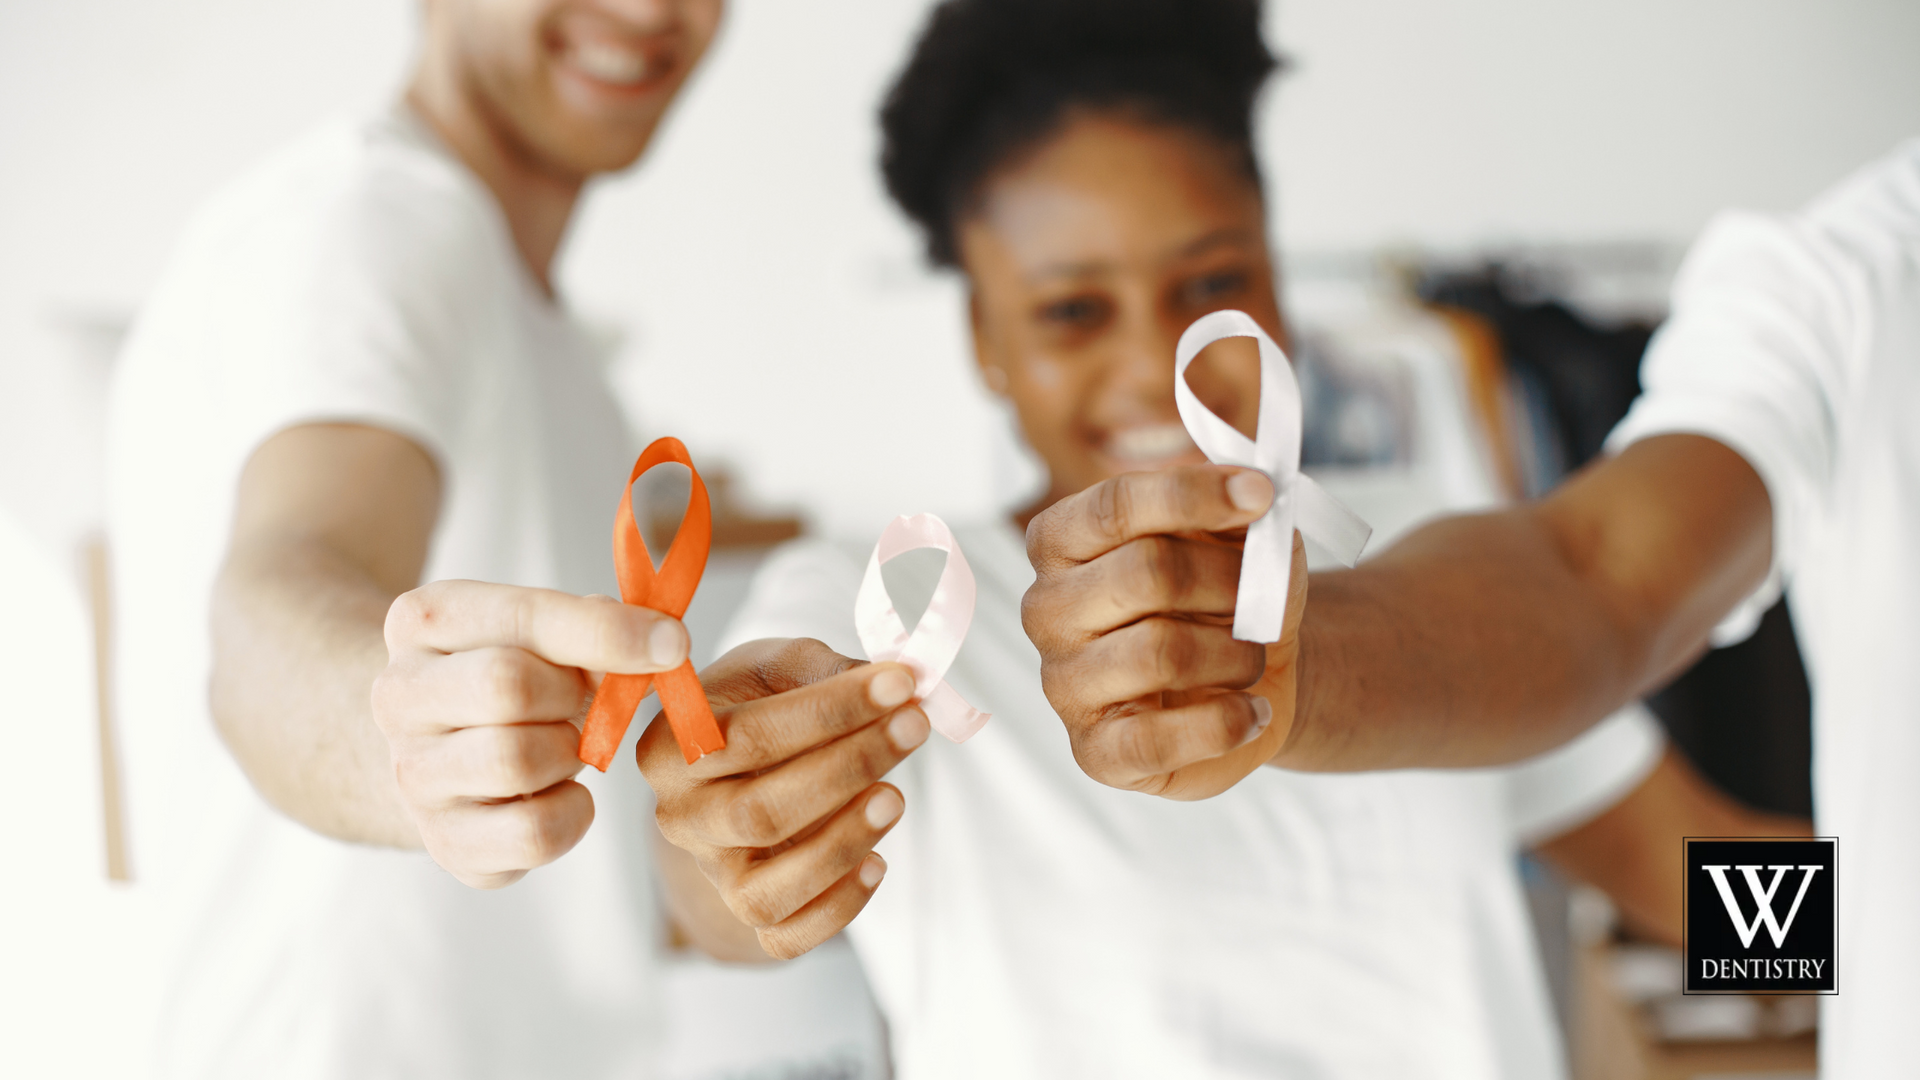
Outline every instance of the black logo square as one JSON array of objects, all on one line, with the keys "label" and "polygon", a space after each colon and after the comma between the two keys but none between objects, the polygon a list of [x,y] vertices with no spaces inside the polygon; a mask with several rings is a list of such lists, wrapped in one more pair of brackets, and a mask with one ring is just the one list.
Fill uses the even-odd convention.
[{"label": "black logo square", "polygon": [[1836,994],[1834,962],[1836,947],[1835,907],[1837,843],[1834,838],[1684,838],[1684,946],[1687,994]]}]

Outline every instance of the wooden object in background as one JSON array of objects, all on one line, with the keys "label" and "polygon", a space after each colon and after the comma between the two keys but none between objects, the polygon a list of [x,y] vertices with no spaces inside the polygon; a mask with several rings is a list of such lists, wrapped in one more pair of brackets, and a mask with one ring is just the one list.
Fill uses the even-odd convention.
[{"label": "wooden object in background", "polygon": [[132,881],[127,848],[126,825],[113,704],[112,602],[108,547],[105,538],[97,534],[82,543],[81,552],[93,632],[96,697],[96,732],[98,745],[106,876],[115,883]]}]

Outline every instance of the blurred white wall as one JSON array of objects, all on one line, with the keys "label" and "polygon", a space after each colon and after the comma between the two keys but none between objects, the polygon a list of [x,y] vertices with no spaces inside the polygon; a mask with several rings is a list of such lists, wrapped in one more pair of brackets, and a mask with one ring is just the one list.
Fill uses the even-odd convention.
[{"label": "blurred white wall", "polygon": [[[729,460],[757,499],[803,509],[824,527],[871,532],[895,512],[983,513],[1005,504],[1023,469],[969,369],[958,286],[921,270],[915,240],[880,197],[872,109],[928,3],[924,0],[737,0],[719,45],[644,167],[595,191],[567,253],[562,278],[580,308],[624,339],[619,378],[644,434],[678,433],[704,458]],[[84,973],[108,970],[134,944],[89,932],[84,920],[107,916],[94,771],[65,768],[89,746],[81,602],[64,576],[76,537],[98,516],[100,341],[139,306],[192,207],[244,164],[334,111],[370,108],[393,95],[410,51],[416,14],[408,0],[261,3],[244,0],[71,0],[0,5],[0,516],[0,609],[19,633],[8,639],[6,731],[37,731],[36,753],[66,764],[9,772],[8,830],[35,821],[31,844],[9,832],[10,873],[38,875],[30,896],[12,876],[0,897],[0,968],[20,972],[22,957],[60,958],[62,978],[32,986],[78,1007],[88,1000]],[[1683,243],[1720,204],[1784,210],[1920,127],[1920,5],[1908,0],[1276,0],[1270,37],[1296,60],[1262,121],[1286,251],[1342,254],[1393,246],[1463,249],[1490,243],[1632,239]],[[107,1051],[46,1027],[0,1033],[66,1047],[76,1067]],[[42,920],[63,910],[82,921],[58,927]]]},{"label": "blurred white wall", "polygon": [[1270,40],[1297,59],[1296,74],[1280,83],[1267,126],[1282,208],[1281,236],[1287,249],[1347,249],[1395,243],[1456,247],[1507,241],[1688,240],[1721,205],[1788,210],[1920,127],[1920,5],[1908,0],[1477,0],[1278,0]]},{"label": "blurred white wall", "polygon": [[[871,109],[927,5],[925,0],[843,0],[828,4],[737,0],[719,45],[653,154],[637,173],[602,185],[576,231],[562,275],[581,308],[625,335],[622,381],[647,433],[681,433],[700,454],[730,459],[760,499],[802,506],[824,525],[867,529],[897,510],[976,513],[997,505],[1018,471],[967,368],[956,287],[919,270],[914,240],[879,196]],[[1284,248],[1352,253],[1389,244],[1462,248],[1488,242],[1619,239],[1684,242],[1719,204],[1787,208],[1920,126],[1920,6],[1905,0],[1630,0],[1577,4],[1562,0],[1281,0],[1271,5],[1271,38],[1297,61],[1264,116]],[[231,0],[73,0],[0,7],[0,387],[0,497],[46,493],[44,470],[20,469],[44,442],[48,410],[25,407],[60,361],[62,322],[132,311],[153,280],[188,211],[221,179],[329,112],[379,103],[394,90],[409,52],[415,15],[406,0],[260,5]]]}]

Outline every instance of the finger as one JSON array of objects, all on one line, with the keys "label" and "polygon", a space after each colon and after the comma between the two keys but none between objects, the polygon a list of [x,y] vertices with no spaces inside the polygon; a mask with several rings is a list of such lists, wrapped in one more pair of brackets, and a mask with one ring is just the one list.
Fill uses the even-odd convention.
[{"label": "finger", "polygon": [[1022,615],[1043,619],[1054,633],[1094,636],[1152,615],[1173,614],[1231,616],[1235,607],[1242,553],[1239,546],[1188,537],[1160,535],[1135,539],[1092,561],[1060,571],[1052,588],[1032,592],[1033,608]]},{"label": "finger", "polygon": [[422,831],[430,836],[428,848],[436,861],[463,882],[481,888],[495,888],[517,879],[523,872],[549,863],[570,851],[584,835],[594,817],[593,799],[585,787],[571,779],[528,797],[495,803],[473,802],[449,806],[433,814]]},{"label": "finger", "polygon": [[687,660],[689,640],[679,621],[651,609],[548,590],[470,581],[441,581],[404,593],[391,606],[386,623],[386,639],[391,652],[425,649],[448,653],[498,646],[522,648],[556,665],[618,673],[651,673],[671,670]]},{"label": "finger", "polygon": [[1265,671],[1266,650],[1263,644],[1235,640],[1229,627],[1173,618],[1149,618],[1099,637],[1063,666],[1060,673],[1076,702],[1100,705],[1129,701],[1151,693],[1209,688],[1242,689],[1255,683]]},{"label": "finger", "polygon": [[887,784],[877,784],[834,814],[822,827],[792,847],[757,862],[732,884],[727,897],[730,909],[747,925],[763,928],[784,921],[859,866],[872,847],[900,819],[905,803],[897,788]]},{"label": "finger", "polygon": [[1272,722],[1272,706],[1262,696],[1224,691],[1178,707],[1140,711],[1103,720],[1078,733],[1074,741],[1075,758],[1089,775],[1111,786],[1152,792],[1176,769],[1223,755],[1261,736]]},{"label": "finger", "polygon": [[838,809],[882,777],[925,739],[930,728],[924,713],[915,705],[899,709],[885,723],[877,723],[810,751],[762,774],[713,782],[690,797],[684,821],[662,822],[663,828],[692,830],[701,842],[720,847],[768,848],[786,841]]},{"label": "finger", "polygon": [[916,686],[910,670],[899,663],[866,664],[817,683],[718,709],[715,713],[727,740],[724,749],[706,755],[688,768],[689,775],[706,780],[766,769],[867,726],[911,700]]},{"label": "finger", "polygon": [[1273,498],[1272,484],[1262,472],[1226,466],[1208,465],[1183,467],[1155,472],[1121,474],[1058,502],[1035,518],[1028,530],[1028,555],[1036,570],[1043,572],[1086,562],[1139,537],[1166,533],[1219,531],[1248,525],[1266,511]]},{"label": "finger", "polygon": [[792,959],[823,943],[850,923],[866,905],[883,878],[886,870],[885,860],[876,854],[868,854],[858,867],[783,922],[757,930],[762,950],[775,959]]},{"label": "finger", "polygon": [[426,803],[512,798],[541,792],[577,774],[584,764],[578,757],[579,729],[569,721],[476,727],[452,732],[432,739],[431,758],[421,763],[404,758],[395,762],[402,787],[412,799]]},{"label": "finger", "polygon": [[761,639],[738,646],[700,672],[700,679],[715,707],[774,695],[817,683],[854,669],[866,666],[866,662],[841,655],[815,639]]},{"label": "finger", "polygon": [[404,717],[408,730],[457,728],[572,718],[578,714],[590,688],[579,669],[557,666],[522,648],[492,647],[444,655],[428,654],[405,667],[403,678],[383,678],[375,685],[375,712],[390,717]]}]

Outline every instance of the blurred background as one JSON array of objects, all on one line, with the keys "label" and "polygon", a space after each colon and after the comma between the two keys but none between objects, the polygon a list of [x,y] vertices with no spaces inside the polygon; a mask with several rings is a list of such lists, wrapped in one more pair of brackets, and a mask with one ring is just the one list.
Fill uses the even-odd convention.
[{"label": "blurred background", "polygon": [[[1294,62],[1269,95],[1261,124],[1291,314],[1332,369],[1424,352],[1470,368],[1488,349],[1498,362],[1476,467],[1499,496],[1537,492],[1585,457],[1634,388],[1633,369],[1680,252],[1718,207],[1788,210],[1920,128],[1920,7],[1909,0],[1423,0],[1270,0],[1268,38]],[[112,595],[100,559],[102,402],[117,343],[197,203],[252,161],[334,113],[374,108],[393,98],[410,58],[418,15],[408,0],[263,5],[230,0],[75,0],[0,6],[0,675],[9,752],[1,756],[0,1067],[36,1062],[35,1074],[112,1075],[130,1070],[112,1018],[139,993],[142,944],[124,929],[132,865],[118,843],[110,694],[95,674]],[[923,269],[916,238],[885,201],[876,172],[875,106],[928,5],[924,0],[734,1],[719,43],[639,170],[595,190],[562,258],[562,291],[603,333],[624,400],[643,436],[673,434],[731,476],[742,546],[719,565],[695,615],[716,631],[764,540],[795,529],[870,534],[894,514],[929,510],[957,519],[1002,511],[1031,490],[1036,471],[972,372],[958,283]],[[1788,1046],[1738,1068],[1800,1068],[1809,1025],[1773,1003],[1717,998],[1719,1013],[1670,1018],[1678,970],[1613,941],[1605,912],[1539,877],[1537,911],[1583,1076],[1697,1075],[1686,1053]],[[1745,660],[1717,658],[1655,704],[1682,746],[1733,793],[1759,805],[1805,812],[1805,697],[1784,609]],[[786,1075],[746,1062],[688,1061],[684,1075]],[[1327,465],[1425,466],[1330,449]],[[1769,717],[1733,739],[1719,725],[1729,710]],[[871,1039],[859,1018],[840,1018],[848,1040]]]}]

